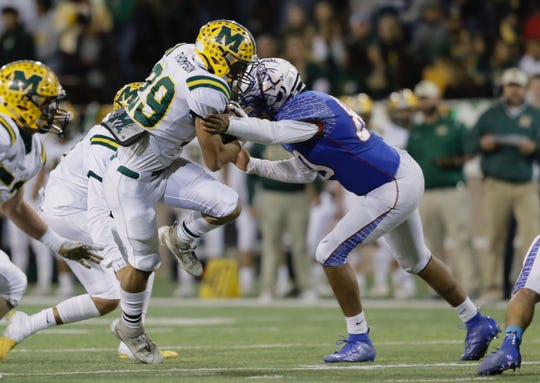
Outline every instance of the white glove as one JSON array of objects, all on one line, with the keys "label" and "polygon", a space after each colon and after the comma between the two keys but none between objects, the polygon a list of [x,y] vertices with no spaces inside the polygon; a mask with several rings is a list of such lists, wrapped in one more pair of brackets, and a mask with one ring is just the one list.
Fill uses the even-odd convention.
[{"label": "white glove", "polygon": [[63,242],[58,252],[63,257],[77,262],[89,269],[91,268],[90,262],[98,264],[104,259],[96,253],[103,248],[96,246],[92,246],[88,245],[78,242],[68,240]]},{"label": "white glove", "polygon": [[233,114],[238,117],[248,117],[248,115],[246,113],[238,103],[234,101],[230,101],[229,104],[229,111]]}]

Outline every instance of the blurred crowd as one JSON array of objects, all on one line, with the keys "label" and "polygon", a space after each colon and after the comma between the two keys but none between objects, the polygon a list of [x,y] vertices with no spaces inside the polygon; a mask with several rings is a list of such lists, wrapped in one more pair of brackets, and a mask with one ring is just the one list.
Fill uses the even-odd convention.
[{"label": "blurred crowd", "polygon": [[[529,92],[528,100],[540,107],[540,0],[280,0],[276,1],[250,0],[0,0],[0,65],[19,59],[38,59],[54,69],[66,89],[74,117],[73,134],[60,141],[47,137],[50,156],[49,171],[80,134],[108,111],[115,92],[125,83],[143,80],[165,50],[179,42],[192,42],[202,24],[211,19],[224,18],[235,19],[250,29],[256,39],[258,57],[284,57],[297,67],[309,89],[319,90],[339,97],[362,117],[392,145],[409,149],[420,164],[427,149],[440,148],[442,161],[436,167],[426,159],[426,203],[432,204],[423,211],[428,244],[440,257],[455,252],[455,258],[446,260],[472,295],[480,294],[482,286],[478,274],[482,268],[477,256],[478,249],[499,252],[505,243],[473,245],[475,217],[471,218],[467,190],[471,193],[471,183],[466,180],[463,165],[476,153],[461,146],[465,119],[469,120],[469,129],[484,110],[477,110],[468,117],[442,99],[493,99],[499,97],[505,85],[521,87]],[[279,296],[299,295],[306,299],[328,294],[319,267],[311,261],[315,246],[332,224],[347,211],[347,201],[354,197],[333,183],[320,182],[310,187],[285,185],[246,177],[232,167],[215,175],[235,188],[243,198],[244,211],[235,224],[210,233],[201,243],[201,255],[209,259],[226,256],[231,247],[239,261],[239,279],[243,295],[258,295],[263,302]],[[382,240],[373,249],[373,261],[367,262],[365,255],[352,258],[362,287],[367,269],[374,270],[369,278],[370,296],[408,298],[416,296],[416,287],[410,276],[401,271]],[[13,231],[3,230],[3,246],[11,247],[11,254],[23,270],[29,268],[28,247]],[[177,295],[194,295],[196,281],[164,260],[178,284]],[[53,274],[52,257],[40,256],[51,260],[37,266],[38,291],[49,292]],[[513,215],[501,212],[508,221],[496,229],[510,242],[508,253],[513,253]],[[277,160],[284,154],[278,147],[256,147],[251,148],[257,156]],[[57,272],[63,295],[71,295],[73,282],[60,265]],[[38,189],[47,178],[43,174],[41,179],[26,186],[27,198],[38,201]],[[509,288],[497,280],[490,285],[492,297],[499,299]],[[510,68],[519,68],[527,80],[524,84],[519,75],[503,83],[503,74]],[[162,223],[167,224],[181,212],[161,211]],[[516,236],[519,246],[527,246],[531,233],[520,239],[519,232]],[[419,133],[426,126],[436,133],[427,139]],[[479,233],[492,241],[489,233]],[[44,249],[34,248],[36,255]],[[532,192],[537,193],[536,180]]]},{"label": "blurred crowd", "polygon": [[200,26],[209,19],[222,18],[235,19],[250,29],[258,42],[258,52],[261,57],[282,56],[297,66],[309,87],[338,95],[366,92],[376,99],[384,98],[396,89],[411,88],[423,78],[438,84],[444,98],[463,98],[492,96],[497,88],[497,79],[504,69],[518,65],[530,74],[540,71],[540,6],[538,0],[384,0],[378,1],[356,0],[238,0],[232,1],[190,0],[1,0],[2,13],[0,47],[0,64],[20,58],[39,59],[59,73],[74,105],[95,101],[107,103],[122,84],[143,79],[153,64],[165,50],[179,42],[192,41]]}]

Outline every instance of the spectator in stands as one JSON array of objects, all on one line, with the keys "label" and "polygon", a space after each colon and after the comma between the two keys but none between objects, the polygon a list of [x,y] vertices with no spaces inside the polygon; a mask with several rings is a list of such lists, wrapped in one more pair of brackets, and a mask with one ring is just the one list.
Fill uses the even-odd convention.
[{"label": "spectator in stands", "polygon": [[532,106],[536,108],[540,109],[540,73],[538,73],[530,78],[528,94],[528,103]]},{"label": "spectator in stands", "polygon": [[346,36],[345,42],[347,57],[347,66],[349,73],[356,79],[356,85],[355,89],[342,89],[348,94],[356,93],[366,89],[366,80],[373,70],[375,58],[373,57],[374,53],[374,39],[372,31],[372,22],[369,14],[355,13],[350,17],[349,22],[350,33]]},{"label": "spectator in stands", "polygon": [[[423,224],[426,242],[434,254],[438,254],[451,269],[466,291],[473,296],[478,295],[480,286],[472,245],[469,203],[463,168],[466,158],[463,145],[466,134],[466,127],[459,122],[441,115],[439,111],[440,101],[440,92],[436,85],[428,81],[422,81],[416,85],[414,91],[418,99],[418,107],[423,121],[412,125],[406,149],[421,167],[425,178],[425,193],[419,208]],[[452,245],[450,250],[445,247],[448,243]]]},{"label": "spectator in stands", "polygon": [[525,53],[521,58],[519,62],[519,66],[524,72],[530,76],[535,74],[540,73],[540,38],[532,38],[526,41],[526,49]]},{"label": "spectator in stands", "polygon": [[35,0],[38,18],[35,26],[34,27],[34,37],[37,59],[54,69],[58,68],[57,56],[59,39],[58,32],[54,24],[54,19],[53,0]]},{"label": "spectator in stands", "polygon": [[307,88],[325,92],[330,92],[332,84],[331,75],[326,69],[312,60],[308,45],[306,47],[305,39],[298,35],[290,35],[285,38],[283,57],[292,63],[297,68],[306,84]]},{"label": "spectator in stands", "polygon": [[31,60],[35,60],[35,48],[32,35],[25,29],[24,25],[20,22],[18,10],[15,7],[7,6],[2,9],[2,18],[4,27],[4,31],[0,37],[0,65],[3,65],[13,61],[24,59]]},{"label": "spectator in stands", "polygon": [[420,79],[421,68],[413,57],[409,52],[402,27],[396,15],[389,13],[383,15],[378,19],[377,29],[375,59],[375,70],[373,75],[368,81],[368,86],[371,94],[375,97],[379,98],[391,92],[391,90],[403,88],[412,88]]},{"label": "spectator in stands", "polygon": [[488,250],[483,269],[485,283],[483,295],[486,300],[495,300],[503,298],[503,258],[507,229],[511,213],[514,213],[518,225],[519,253],[522,257],[526,253],[526,249],[540,230],[540,208],[538,194],[538,183],[533,180],[533,163],[539,158],[540,130],[540,113],[525,103],[528,80],[527,75],[518,68],[510,68],[504,72],[501,78],[502,90],[502,99],[481,115],[473,129],[467,143],[468,153],[482,153],[481,165],[484,176],[484,195],[488,242]]},{"label": "spectator in stands", "polygon": [[421,10],[420,19],[413,30],[410,46],[411,51],[414,56],[420,59],[423,65],[433,63],[435,59],[443,54],[447,53],[449,44],[448,32],[445,23],[444,13],[439,0],[425,0]]}]

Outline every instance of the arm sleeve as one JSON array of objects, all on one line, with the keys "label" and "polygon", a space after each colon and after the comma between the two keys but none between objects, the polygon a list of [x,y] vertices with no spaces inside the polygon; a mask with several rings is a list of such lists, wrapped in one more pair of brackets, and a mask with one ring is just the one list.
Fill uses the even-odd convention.
[{"label": "arm sleeve", "polygon": [[240,118],[231,115],[229,127],[227,133],[242,139],[263,144],[280,144],[295,143],[305,141],[316,135],[319,131],[318,126],[312,123],[290,120],[273,121],[262,119],[248,117]]},{"label": "arm sleeve", "polygon": [[248,164],[247,173],[250,174],[257,174],[257,175],[278,181],[292,183],[309,183],[314,181],[317,176],[317,173],[301,164],[295,157],[287,160],[277,161],[261,160],[252,156]]}]

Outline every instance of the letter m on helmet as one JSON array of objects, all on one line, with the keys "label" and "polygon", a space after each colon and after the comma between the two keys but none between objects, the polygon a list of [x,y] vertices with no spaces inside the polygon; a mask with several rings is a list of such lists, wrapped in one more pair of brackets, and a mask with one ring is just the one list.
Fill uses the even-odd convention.
[{"label": "letter m on helmet", "polygon": [[24,71],[20,70],[15,70],[13,73],[13,77],[11,83],[10,81],[9,89],[16,91],[25,91],[28,93],[38,94],[38,89],[39,83],[43,80],[42,76],[36,74],[32,74],[29,78],[27,78]]},{"label": "letter m on helmet", "polygon": [[233,34],[231,28],[225,25],[221,27],[221,28],[215,39],[216,42],[220,43],[229,48],[233,52],[238,54],[240,46],[243,41],[244,41],[245,37],[241,33]]}]

